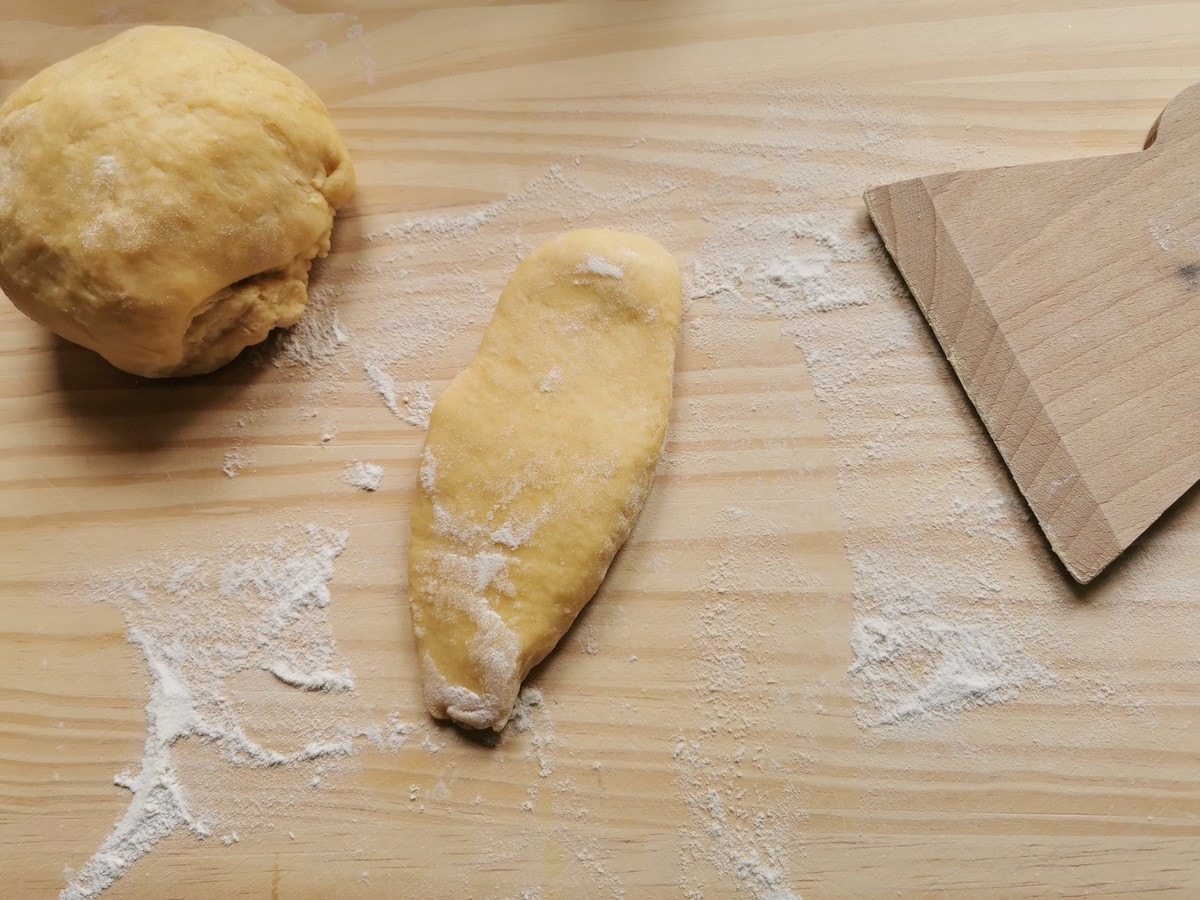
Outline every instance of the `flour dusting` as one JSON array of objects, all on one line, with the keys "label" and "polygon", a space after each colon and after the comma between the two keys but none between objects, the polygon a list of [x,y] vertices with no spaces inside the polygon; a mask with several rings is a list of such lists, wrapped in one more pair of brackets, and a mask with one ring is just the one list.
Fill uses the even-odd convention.
[{"label": "flour dusting", "polygon": [[561,383],[562,379],[562,371],[560,367],[555,367],[548,372],[542,379],[539,384],[539,391],[543,393],[553,393]]},{"label": "flour dusting", "polygon": [[[851,674],[858,686],[856,719],[865,727],[936,721],[971,708],[1011,700],[1030,687],[1052,687],[1056,678],[1035,655],[1047,638],[1033,625],[1036,596],[1047,591],[1028,578],[1016,583],[1011,570],[1025,555],[1040,556],[1020,499],[1012,496],[960,396],[906,291],[896,278],[875,235],[859,211],[862,186],[900,176],[866,163],[784,166],[778,143],[760,150],[764,174],[784,196],[808,192],[810,212],[797,212],[789,202],[733,211],[696,251],[690,336],[700,349],[714,356],[763,320],[776,320],[804,353],[838,461],[839,505],[848,524],[847,549],[855,577],[855,620],[850,633]],[[860,126],[841,149],[848,154],[867,145],[901,142],[893,118],[828,97],[824,102]],[[930,420],[943,423],[942,443],[956,458],[956,475],[947,483],[923,465],[899,467],[897,463],[923,451]],[[972,550],[950,558],[938,548],[943,534],[954,533]],[[776,109],[782,116],[791,98],[779,97]]]},{"label": "flour dusting", "polygon": [[379,363],[369,360],[363,363],[363,369],[370,385],[379,395],[387,409],[395,415],[401,415],[398,401],[396,381]]},{"label": "flour dusting", "polygon": [[224,454],[221,469],[227,478],[234,478],[244,469],[252,464],[252,456],[238,449],[231,449]]},{"label": "flour dusting", "polygon": [[430,415],[433,409],[434,401],[430,393],[430,385],[426,382],[414,382],[403,385],[402,401],[405,407],[405,411],[401,417],[407,424],[423,430],[428,429]]},{"label": "flour dusting", "polygon": [[892,725],[914,717],[926,719],[1013,699],[1023,687],[1034,684],[1053,685],[1055,680],[1046,669],[1008,641],[1002,628],[981,624],[955,625],[937,617],[905,617],[898,620],[863,617],[855,621],[849,641],[856,659],[849,672],[860,679],[873,708],[879,712],[874,719],[860,713],[860,720],[868,724]]},{"label": "flour dusting", "polygon": [[588,254],[580,270],[581,274],[590,274],[619,279],[623,278],[624,272],[621,267],[595,254]]},{"label": "flour dusting", "polygon": [[315,367],[328,363],[351,339],[351,334],[342,324],[336,302],[341,293],[338,288],[325,284],[310,289],[304,314],[297,324],[279,334],[275,348],[275,361],[277,365]]},{"label": "flour dusting", "polygon": [[377,464],[361,462],[356,462],[346,467],[342,475],[342,480],[347,484],[366,492],[374,492],[380,487],[383,476],[383,468]]},{"label": "flour dusting", "polygon": [[263,768],[346,755],[351,751],[349,736],[332,727],[303,746],[279,749],[267,747],[248,737],[233,707],[225,700],[225,683],[248,668],[265,668],[285,682],[309,690],[327,690],[328,668],[336,653],[325,612],[331,599],[327,584],[333,574],[333,561],[345,547],[347,534],[307,525],[299,534],[260,547],[243,547],[217,559],[191,559],[144,566],[99,588],[96,598],[117,607],[126,618],[129,640],[143,655],[150,675],[150,698],[146,708],[147,734],[138,774],[117,774],[113,783],[131,792],[131,805],[102,844],[61,893],[62,900],[95,898],[162,840],[185,826],[200,840],[211,834],[203,808],[198,808],[177,776],[173,753],[177,741],[191,737],[217,745],[230,765]]}]

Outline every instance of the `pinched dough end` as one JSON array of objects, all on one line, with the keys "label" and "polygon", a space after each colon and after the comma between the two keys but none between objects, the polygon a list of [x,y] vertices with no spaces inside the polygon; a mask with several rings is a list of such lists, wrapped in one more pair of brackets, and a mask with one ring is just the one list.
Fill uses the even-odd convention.
[{"label": "pinched dough end", "polygon": [[[508,561],[479,562],[451,552],[432,556],[425,561],[431,565],[418,570],[424,575],[432,572],[437,588],[436,607],[427,618],[424,607],[414,608],[414,625],[420,646],[426,648],[421,656],[425,702],[432,715],[472,728],[502,730],[515,704],[522,677],[520,640],[508,625],[488,604],[480,592],[501,574]],[[436,629],[446,627],[444,617],[458,621],[458,616],[465,616],[460,633],[451,639],[465,643],[466,652],[452,655],[440,654],[441,667],[431,650],[440,644],[429,640],[425,625],[428,617],[434,619],[430,626]]]},{"label": "pinched dough end", "polygon": [[520,682],[509,678],[502,687],[502,693],[487,692],[480,694],[459,684],[453,684],[444,677],[429,653],[425,653],[422,659],[423,693],[427,708],[435,718],[451,720],[465,727],[481,730],[488,729],[499,731],[505,727],[515,705]]},{"label": "pinched dough end", "polygon": [[20,310],[61,336],[94,350],[124,371],[151,377],[202,374],[222,366],[274,328],[294,325],[305,309],[310,261],[327,253],[334,214],[354,190],[354,173],[343,144],[321,101],[299,78],[266,57],[227,38],[191,27],[136,27],[45,70],[17,89],[0,107],[0,287]]}]

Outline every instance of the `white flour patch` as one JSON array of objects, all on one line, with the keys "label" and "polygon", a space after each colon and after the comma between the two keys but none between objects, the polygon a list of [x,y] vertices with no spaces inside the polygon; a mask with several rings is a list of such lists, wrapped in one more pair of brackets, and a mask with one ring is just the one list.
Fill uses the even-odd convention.
[{"label": "white flour patch", "polygon": [[370,360],[364,363],[364,371],[372,388],[378,393],[387,409],[406,423],[416,428],[427,429],[429,419],[434,403],[428,382],[409,382],[398,384],[382,363]]},{"label": "white flour patch", "polygon": [[395,379],[378,363],[371,360],[363,363],[363,369],[371,386],[379,395],[387,409],[395,415],[400,415]]},{"label": "white flour patch", "polygon": [[[689,820],[680,851],[680,887],[684,896],[703,895],[704,877],[693,874],[699,862],[714,868],[734,886],[759,900],[789,900],[798,896],[789,886],[793,853],[805,817],[788,790],[773,792],[766,788],[744,791],[740,782],[748,746],[753,746],[758,760],[772,758],[784,748],[766,746],[752,723],[755,713],[763,713],[766,692],[754,691],[745,675],[753,666],[745,655],[746,644],[740,640],[727,652],[713,653],[701,662],[701,669],[709,672],[704,704],[692,707],[697,714],[708,718],[690,738],[679,734],[670,753]],[[732,613],[730,607],[710,607],[706,627],[725,639],[744,626],[719,621]],[[739,637],[757,641],[762,637],[743,632]],[[771,793],[780,793],[780,803],[767,798]]]},{"label": "white flour patch", "polygon": [[355,462],[346,467],[342,475],[342,480],[347,484],[367,492],[374,492],[380,487],[383,475],[383,468],[376,464],[360,462]]},{"label": "white flour patch", "polygon": [[621,267],[595,254],[589,254],[586,258],[585,262],[581,269],[581,274],[592,274],[619,279],[623,278],[624,273]]},{"label": "white flour patch", "polygon": [[1012,699],[1022,688],[1034,684],[1051,685],[1054,681],[1045,668],[1008,643],[1004,631],[993,623],[954,625],[938,617],[908,616],[897,619],[858,618],[852,628],[850,643],[856,659],[849,672],[862,680],[876,717],[859,715],[864,724],[894,725],[911,718],[927,719]]},{"label": "white flour patch", "polygon": [[539,384],[539,391],[543,393],[553,393],[561,383],[562,379],[562,369],[556,366],[545,375]]},{"label": "white flour patch", "polygon": [[[571,776],[561,771],[565,769],[581,770],[579,760],[573,758],[563,759],[557,739],[554,719],[541,692],[527,684],[522,687],[508,725],[501,738],[501,746],[511,743],[520,745],[522,759],[531,770],[531,783],[518,807],[520,811],[530,813],[548,813],[554,823],[548,832],[556,843],[564,847],[565,876],[573,884],[584,886],[587,896],[606,896],[621,900],[629,894],[622,878],[609,866],[615,854],[595,837],[589,822],[589,810],[581,805],[578,787]],[[495,853],[487,863],[493,866],[511,858],[508,853]],[[542,896],[542,886],[535,886],[527,892],[532,896]]]},{"label": "white flour patch", "polygon": [[252,464],[252,457],[240,450],[234,449],[225,453],[222,462],[222,472],[229,478],[234,478],[244,469]]},{"label": "white flour patch", "polygon": [[426,382],[414,382],[403,385],[401,398],[405,408],[405,412],[401,417],[407,424],[420,429],[428,429],[430,415],[434,405],[434,401],[430,393],[430,385]]},{"label": "white flour patch", "polygon": [[269,546],[244,549],[216,560],[188,560],[137,570],[103,588],[97,598],[116,606],[126,618],[129,639],[143,655],[151,676],[151,693],[147,708],[147,736],[138,774],[118,774],[113,782],[133,793],[130,807],[97,851],[74,876],[60,896],[65,900],[96,897],[157,843],[186,826],[200,839],[209,833],[202,809],[196,808],[177,774],[172,752],[178,740],[192,737],[216,744],[231,766],[272,767],[350,753],[349,737],[332,728],[304,746],[276,750],[250,739],[225,696],[225,682],[249,668],[282,668],[295,681],[319,679],[336,653],[325,610],[331,600],[327,584],[333,574],[333,561],[345,546],[346,534],[308,526],[294,542],[279,541]]},{"label": "white flour patch", "polygon": [[[136,567],[92,587],[95,599],[116,606],[125,618],[128,638],[144,659],[150,676],[146,741],[136,773],[118,772],[113,783],[131,792],[130,806],[98,849],[71,877],[60,895],[63,900],[88,900],[99,895],[159,842],[182,828],[201,841],[222,829],[226,846],[240,840],[228,816],[248,816],[243,797],[224,793],[219,773],[272,770],[271,799],[277,809],[290,802],[282,790],[290,779],[293,790],[332,770],[331,766],[355,753],[355,739],[363,738],[381,750],[399,750],[414,728],[392,714],[381,724],[354,724],[369,719],[369,712],[354,704],[355,679],[338,654],[328,619],[334,561],[346,546],[347,533],[309,525],[288,530],[271,543],[234,545],[210,557],[164,559]],[[280,686],[253,721],[246,720],[248,705],[233,698],[238,679],[260,671]],[[180,767],[177,751],[187,742],[197,742],[216,758],[202,780],[188,781]],[[297,706],[298,696],[308,693],[346,696],[337,705]],[[288,734],[275,740],[249,736],[253,734]]]},{"label": "white flour patch", "polygon": [[350,341],[352,334],[342,325],[336,304],[339,292],[336,288],[323,283],[315,286],[310,290],[304,314],[296,325],[280,333],[276,340],[274,361],[276,365],[314,367],[328,363],[340,349]]},{"label": "white flour patch", "polygon": [[285,663],[264,664],[263,669],[273,675],[286,685],[308,691],[352,691],[355,687],[354,678],[348,669],[336,674],[325,670],[309,673],[296,671]]}]

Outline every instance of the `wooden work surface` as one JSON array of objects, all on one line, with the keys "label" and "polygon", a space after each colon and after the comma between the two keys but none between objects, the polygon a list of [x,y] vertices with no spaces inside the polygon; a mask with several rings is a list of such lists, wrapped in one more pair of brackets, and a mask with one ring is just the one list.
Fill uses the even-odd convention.
[{"label": "wooden work surface", "polygon": [[[315,271],[313,289],[335,299],[349,339],[320,365],[281,366],[278,343],[204,379],[158,384],[123,376],[0,304],[0,863],[6,897],[54,896],[97,849],[130,804],[113,775],[137,770],[145,741],[150,675],[118,606],[103,601],[104,580],[148,561],[214,554],[309,523],[349,532],[330,584],[329,626],[355,693],[303,697],[315,718],[343,708],[355,726],[410,723],[403,747],[376,747],[363,737],[337,765],[239,770],[193,737],[172,749],[183,788],[214,807],[221,829],[202,841],[181,830],[152,849],[104,897],[564,897],[641,896],[884,897],[1200,896],[1200,505],[1193,490],[1104,576],[1082,590],[1057,566],[952,375],[871,236],[858,198],[866,186],[946,170],[1136,150],[1166,100],[1200,77],[1200,9],[1193,4],[928,2],[463,4],[360,2],[81,3],[9,0],[0,9],[0,94],[47,65],[141,21],[202,25],[239,39],[294,69],[326,100],[356,162],[360,188],[337,222],[333,255]],[[649,505],[596,600],[533,681],[545,703],[492,747],[425,720],[403,588],[407,516],[423,432],[387,410],[364,374],[375,353],[398,383],[440,389],[469,360],[495,297],[519,256],[548,234],[586,224],[642,229],[673,250],[691,287],[669,441]],[[245,729],[269,744],[278,723],[254,720],[262,683],[224,685]],[[384,467],[381,490],[364,494],[339,479],[359,459]]]}]

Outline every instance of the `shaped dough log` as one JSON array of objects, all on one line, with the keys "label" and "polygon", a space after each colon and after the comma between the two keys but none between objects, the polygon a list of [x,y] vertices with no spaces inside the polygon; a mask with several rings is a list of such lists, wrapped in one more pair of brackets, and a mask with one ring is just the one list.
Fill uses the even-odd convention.
[{"label": "shaped dough log", "polygon": [[567,233],[539,247],[521,263],[504,290],[475,360],[447,388],[434,407],[420,469],[418,497],[412,514],[409,573],[413,626],[423,670],[425,698],[432,715],[472,727],[500,729],[507,723],[525,674],[551,651],[599,586],[617,550],[626,539],[647,495],[666,432],[681,306],[680,279],[671,257],[651,239],[597,229]]}]

